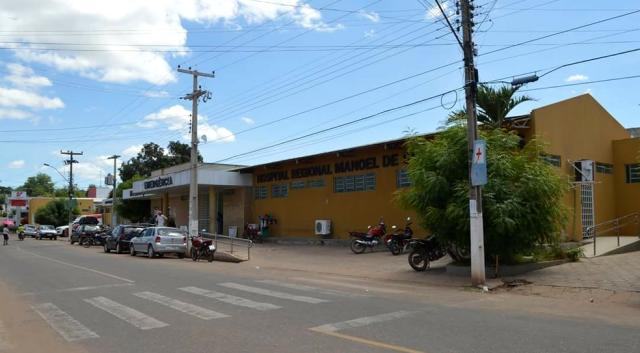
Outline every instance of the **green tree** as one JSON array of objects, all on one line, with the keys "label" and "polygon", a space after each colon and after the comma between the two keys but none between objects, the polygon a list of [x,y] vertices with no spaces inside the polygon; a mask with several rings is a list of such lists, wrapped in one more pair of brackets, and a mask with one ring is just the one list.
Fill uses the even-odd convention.
[{"label": "green tree", "polygon": [[124,218],[135,222],[139,222],[144,218],[150,216],[150,200],[125,200],[121,198],[124,190],[132,188],[135,181],[146,179],[144,176],[134,175],[132,178],[117,185],[116,192],[117,197],[116,198],[115,208],[117,213],[120,218]]},{"label": "green tree", "polygon": [[20,187],[17,189],[26,191],[30,190],[30,196],[45,196],[53,194],[54,190],[54,184],[50,176],[44,173],[39,173],[35,176],[27,178],[27,181]]},{"label": "green tree", "polygon": [[[501,260],[508,260],[519,254],[528,254],[538,242],[554,241],[557,234],[567,220],[568,211],[560,201],[568,190],[566,184],[554,169],[538,157],[543,151],[542,144],[536,140],[531,141],[522,149],[518,148],[520,139],[515,132],[498,129],[479,131],[480,138],[487,141],[487,160],[488,184],[483,187],[483,213],[485,254],[489,259],[499,255]],[[413,210],[420,216],[421,226],[444,241],[453,243],[468,250],[470,238],[469,220],[467,136],[465,126],[453,126],[440,133],[434,140],[426,141],[420,137],[410,137],[407,142],[409,157],[407,168],[414,187],[398,194],[398,200],[407,208]]]},{"label": "green tree", "polygon": [[[119,169],[120,173],[120,177],[123,182],[131,179],[135,175],[150,176],[152,171],[188,162],[190,161],[190,149],[189,145],[181,143],[177,141],[170,141],[166,153],[164,149],[155,143],[148,143],[144,145],[139,153],[128,161],[124,162]],[[202,162],[202,157],[199,153],[198,160]]]},{"label": "green tree", "polygon": [[[480,84],[478,88],[476,99],[478,114],[477,120],[484,128],[497,129],[501,127],[509,113],[518,105],[524,102],[535,100],[532,97],[524,95],[514,97],[519,87],[502,86],[497,89],[491,86]],[[449,126],[452,123],[465,121],[467,117],[466,108],[451,113],[446,121]]]},{"label": "green tree", "polygon": [[[69,209],[66,205],[64,199],[57,199],[50,202],[46,205],[40,208],[36,211],[35,217],[35,221],[40,224],[52,225],[56,227],[68,224],[68,215]],[[72,216],[75,217],[80,214],[80,213],[77,207],[72,207]]]}]

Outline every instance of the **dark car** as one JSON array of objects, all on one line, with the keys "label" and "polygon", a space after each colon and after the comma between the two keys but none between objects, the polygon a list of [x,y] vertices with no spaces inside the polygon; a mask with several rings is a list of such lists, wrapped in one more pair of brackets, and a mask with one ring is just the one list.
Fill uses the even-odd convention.
[{"label": "dark car", "polygon": [[79,226],[73,231],[71,236],[70,243],[73,244],[77,241],[81,246],[84,239],[88,238],[93,237],[94,234],[101,233],[101,229],[99,225],[94,225],[84,224]]},{"label": "dark car", "polygon": [[107,237],[104,246],[104,252],[108,253],[113,250],[118,254],[129,251],[129,246],[130,240],[138,234],[146,229],[146,225],[119,225],[110,232]]}]

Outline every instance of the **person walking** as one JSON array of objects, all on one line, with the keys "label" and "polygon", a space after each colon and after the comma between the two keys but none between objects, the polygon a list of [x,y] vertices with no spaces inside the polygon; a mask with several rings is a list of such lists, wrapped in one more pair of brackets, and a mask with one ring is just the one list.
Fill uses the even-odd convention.
[{"label": "person walking", "polygon": [[9,235],[9,230],[8,226],[4,226],[3,229],[3,237],[4,239],[3,246],[6,245],[8,245]]}]

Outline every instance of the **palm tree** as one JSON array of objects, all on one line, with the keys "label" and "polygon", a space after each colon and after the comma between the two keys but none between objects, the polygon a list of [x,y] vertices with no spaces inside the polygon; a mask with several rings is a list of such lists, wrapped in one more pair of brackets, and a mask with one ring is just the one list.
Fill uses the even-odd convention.
[{"label": "palm tree", "polygon": [[[478,122],[482,123],[485,128],[496,129],[500,128],[511,110],[521,103],[534,100],[531,96],[524,95],[513,97],[519,87],[502,86],[497,89],[487,85],[481,84],[478,88],[476,99],[478,110]],[[450,113],[446,122],[448,125],[466,119],[466,108]]]}]

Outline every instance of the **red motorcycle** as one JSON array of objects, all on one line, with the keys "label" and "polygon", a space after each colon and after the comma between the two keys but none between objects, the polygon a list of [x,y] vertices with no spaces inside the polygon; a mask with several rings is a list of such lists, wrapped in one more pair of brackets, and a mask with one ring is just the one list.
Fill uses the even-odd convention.
[{"label": "red motorcycle", "polygon": [[215,246],[213,244],[213,240],[209,239],[205,241],[201,235],[196,237],[192,238],[191,243],[192,245],[190,253],[191,257],[194,262],[199,260],[201,258],[206,258],[208,262],[212,262],[214,259],[214,254],[216,250]]},{"label": "red motorcycle", "polygon": [[350,236],[350,245],[351,249],[354,253],[359,254],[363,253],[368,246],[373,252],[373,248],[381,244],[386,244],[390,237],[387,233],[387,229],[386,225],[383,220],[383,217],[381,217],[377,227],[372,229],[371,226],[368,226],[369,231],[367,233],[359,232],[355,231],[349,232]]},{"label": "red motorcycle", "polygon": [[260,232],[256,226],[249,223],[247,223],[245,227],[247,238],[253,242],[261,243],[263,242],[263,238]]}]

